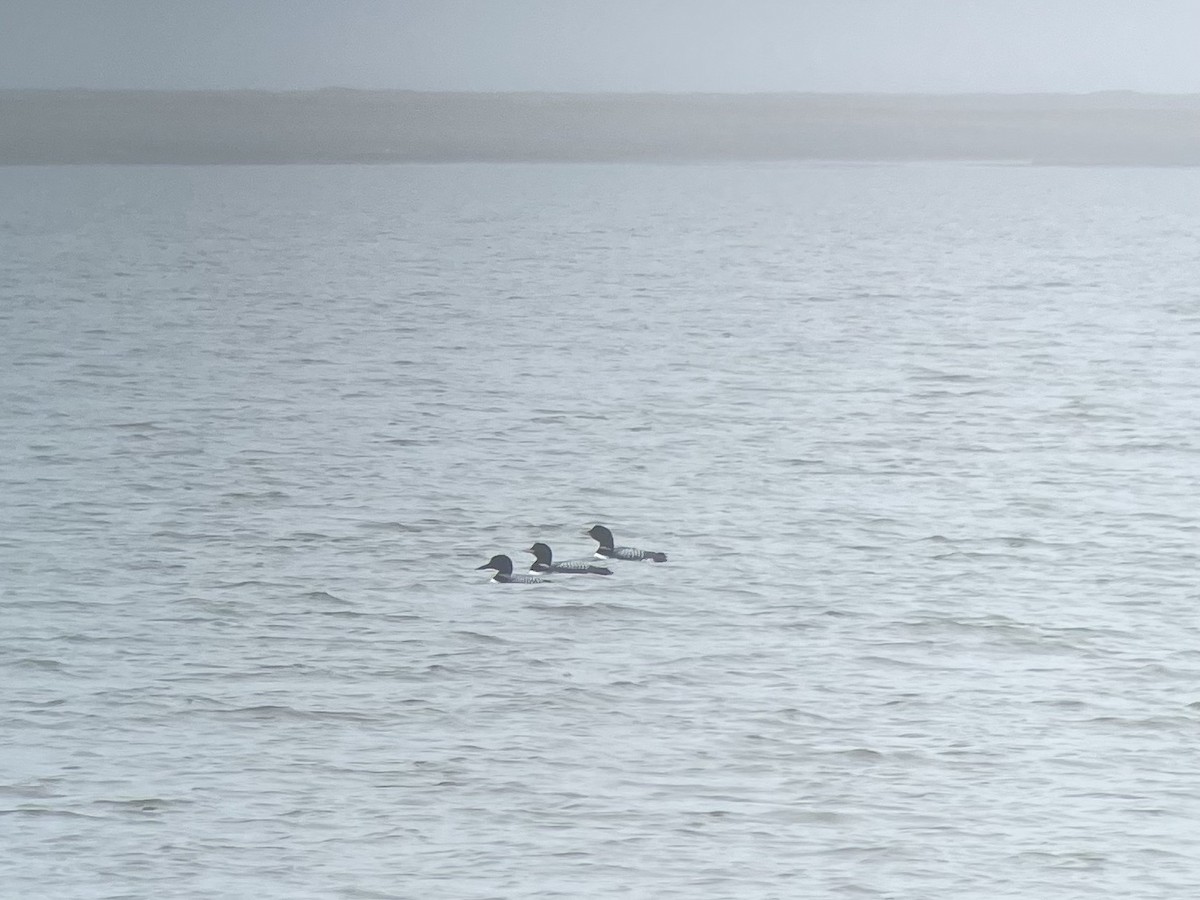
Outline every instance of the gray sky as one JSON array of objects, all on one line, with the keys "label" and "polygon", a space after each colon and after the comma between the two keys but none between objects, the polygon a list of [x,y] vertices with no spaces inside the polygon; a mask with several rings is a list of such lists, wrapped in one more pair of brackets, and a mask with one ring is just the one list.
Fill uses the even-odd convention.
[{"label": "gray sky", "polygon": [[713,91],[1080,92],[1117,89],[1200,94],[1200,0],[500,0],[0,0],[0,88],[302,89],[332,86],[428,90]]}]

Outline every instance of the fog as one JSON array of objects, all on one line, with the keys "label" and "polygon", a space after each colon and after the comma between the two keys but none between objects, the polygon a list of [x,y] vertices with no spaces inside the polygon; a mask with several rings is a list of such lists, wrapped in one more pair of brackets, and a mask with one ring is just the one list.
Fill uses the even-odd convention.
[{"label": "fog", "polygon": [[1173,0],[1144,4],[1106,0],[885,0],[716,2],[712,0],[557,0],[350,2],[123,0],[82,4],[61,0],[0,0],[0,163],[339,162],[438,160],[975,159],[1070,163],[1200,164],[1200,4]]},{"label": "fog", "polygon": [[896,160],[994,160],[1057,164],[1200,164],[1200,97],[1117,93],[1085,95],[1000,95],[646,94],[438,93],[329,90],[308,92],[0,92],[0,163],[282,163],[495,161]]},{"label": "fog", "polygon": [[62,0],[3,0],[0,4],[0,88],[58,88],[200,90],[244,89],[285,90],[337,87],[433,91],[1063,93],[1117,90],[1170,93],[1200,93],[1200,5],[1189,0],[877,0],[503,0],[353,0],[317,2],[310,0],[107,0],[101,4]]}]

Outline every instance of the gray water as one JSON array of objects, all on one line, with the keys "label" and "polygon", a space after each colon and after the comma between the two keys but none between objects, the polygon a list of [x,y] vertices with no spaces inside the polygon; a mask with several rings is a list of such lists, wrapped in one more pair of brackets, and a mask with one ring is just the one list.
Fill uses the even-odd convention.
[{"label": "gray water", "polygon": [[[1200,492],[1200,170],[857,165],[2,168],[0,172],[0,885],[16,898],[959,898],[1188,897],[1200,889],[1200,640],[1196,500]],[[527,586],[492,585],[475,566],[543,539],[564,559],[591,553],[582,529],[601,521],[624,543],[669,552],[668,564],[618,564],[616,574]]]}]

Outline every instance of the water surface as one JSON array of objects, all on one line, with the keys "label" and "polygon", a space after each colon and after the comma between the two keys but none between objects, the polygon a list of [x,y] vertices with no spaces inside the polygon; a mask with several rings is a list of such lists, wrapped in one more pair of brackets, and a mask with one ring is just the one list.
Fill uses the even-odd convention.
[{"label": "water surface", "polygon": [[[899,897],[1180,898],[1200,888],[1200,676],[1195,499],[1199,493],[1200,173],[1188,169],[784,165],[0,168],[0,523],[0,875],[14,896],[58,898]],[[475,565],[544,539],[561,559],[591,551],[582,529],[600,520],[627,543],[668,551],[670,563],[621,565],[615,575],[520,589],[490,585]]]}]

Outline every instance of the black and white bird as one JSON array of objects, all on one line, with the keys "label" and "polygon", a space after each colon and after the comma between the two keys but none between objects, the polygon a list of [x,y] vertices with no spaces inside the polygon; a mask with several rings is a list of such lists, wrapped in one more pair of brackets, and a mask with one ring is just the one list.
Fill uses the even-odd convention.
[{"label": "black and white bird", "polygon": [[531,584],[544,583],[549,580],[531,575],[513,574],[513,563],[510,557],[503,554],[493,556],[487,563],[476,568],[480,570],[493,569],[497,572],[490,581],[507,584]]},{"label": "black and white bird", "polygon": [[530,568],[530,573],[611,575],[612,571],[606,567],[595,565],[585,560],[576,560],[560,562],[553,562],[551,547],[544,543],[539,542],[533,544],[526,552],[533,554],[535,559]]},{"label": "black and white bird", "polygon": [[595,552],[595,557],[602,558],[633,561],[651,560],[659,563],[667,561],[666,553],[655,551],[649,551],[636,548],[614,546],[614,541],[612,533],[607,527],[597,524],[585,533],[598,542],[599,546]]}]

